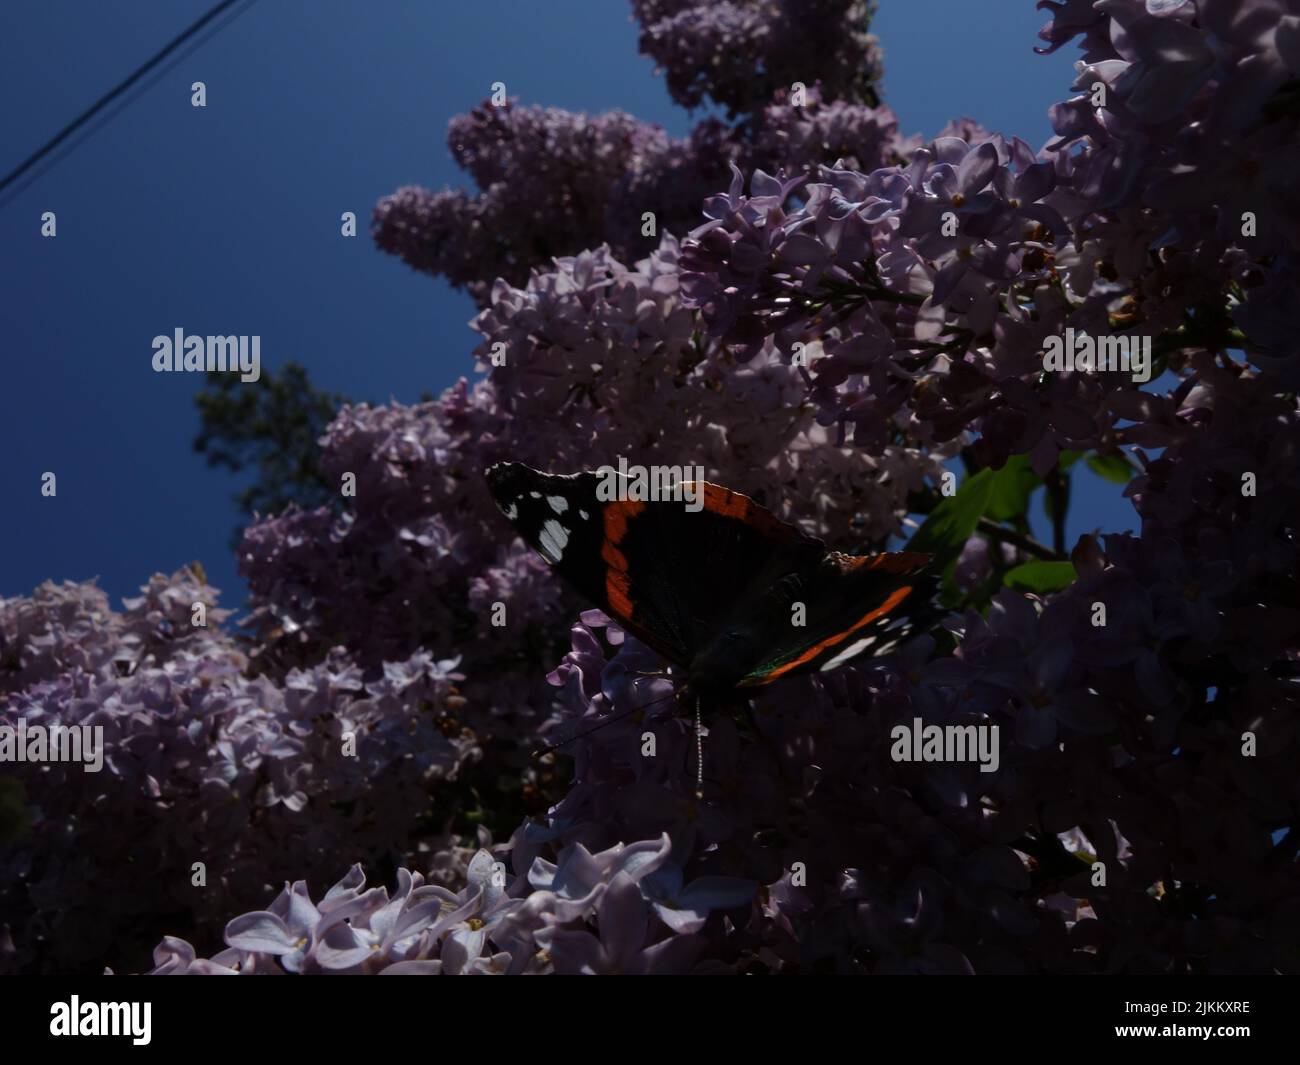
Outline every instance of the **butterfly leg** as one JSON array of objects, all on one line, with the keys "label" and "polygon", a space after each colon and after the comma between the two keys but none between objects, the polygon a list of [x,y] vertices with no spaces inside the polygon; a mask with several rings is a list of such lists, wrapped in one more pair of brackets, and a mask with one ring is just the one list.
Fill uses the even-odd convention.
[{"label": "butterfly leg", "polygon": [[695,799],[703,800],[703,736],[702,713],[702,695],[687,683],[677,690],[676,694],[679,704],[683,704],[688,707],[693,703],[693,708],[696,756],[696,776]]}]

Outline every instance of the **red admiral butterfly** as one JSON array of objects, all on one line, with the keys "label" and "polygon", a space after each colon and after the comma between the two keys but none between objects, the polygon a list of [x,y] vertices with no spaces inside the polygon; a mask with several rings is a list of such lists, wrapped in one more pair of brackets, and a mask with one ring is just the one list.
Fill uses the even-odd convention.
[{"label": "red admiral butterfly", "polygon": [[[601,500],[601,474],[548,475],[518,463],[500,463],[485,473],[493,497],[522,537],[574,586],[622,627],[685,672],[686,686],[678,695],[717,696],[802,673],[831,670],[863,654],[881,655],[909,636],[916,618],[933,613],[930,577],[921,574],[933,556],[909,551],[855,557],[826,549],[824,542],[781,520],[748,497],[704,481],[701,508],[691,511],[682,501]],[[698,487],[689,482],[681,486],[688,499],[697,499]]]}]

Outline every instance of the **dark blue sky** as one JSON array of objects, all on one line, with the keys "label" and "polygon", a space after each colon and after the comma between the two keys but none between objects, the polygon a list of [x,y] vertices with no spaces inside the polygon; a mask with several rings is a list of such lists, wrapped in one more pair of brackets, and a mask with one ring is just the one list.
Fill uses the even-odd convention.
[{"label": "dark blue sky", "polygon": [[[692,118],[672,105],[650,62],[636,54],[636,29],[622,0],[495,0],[491,3],[261,0],[236,6],[233,21],[138,88],[33,177],[0,195],[0,351],[2,361],[0,595],[26,594],[44,579],[97,577],[116,602],[152,575],[198,558],[232,607],[246,595],[228,546],[236,481],[192,452],[198,375],[152,373],[151,340],[180,326],[190,333],[261,335],[264,367],[300,360],[319,386],[361,399],[413,401],[472,372],[471,301],[372,247],[368,218],[375,200],[403,184],[463,185],[444,143],[447,121],[483,100],[498,79],[521,101],[596,112],[616,107],[684,134]],[[1051,135],[1044,109],[1068,92],[1072,54],[1038,57],[1031,52],[1042,17],[1028,0],[979,5],[964,0],[882,0],[875,28],[886,49],[885,95],[907,130],[930,134],[961,112],[1039,145]],[[0,171],[6,172],[209,7],[212,0],[89,3],[64,0],[6,0],[0,10],[0,98],[6,101]],[[1132,526],[1129,504],[1092,480],[1077,490],[1071,531]],[[339,236],[339,215],[355,211],[361,233],[353,240]],[[207,83],[207,109],[190,107],[190,84]],[[57,212],[58,237],[39,236],[43,211]],[[57,474],[58,497],[41,498],[42,472]]]}]

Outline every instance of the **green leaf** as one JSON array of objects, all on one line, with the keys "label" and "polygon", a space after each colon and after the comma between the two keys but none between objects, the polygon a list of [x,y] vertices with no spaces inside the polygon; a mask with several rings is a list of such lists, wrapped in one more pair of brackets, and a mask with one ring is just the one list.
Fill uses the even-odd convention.
[{"label": "green leaf", "polygon": [[1060,453],[1058,460],[1058,467],[1063,471],[1067,470],[1086,454],[1084,451],[1071,450],[1065,450]]},{"label": "green leaf", "polygon": [[1034,561],[1014,567],[1006,573],[1004,580],[1005,586],[1021,591],[1043,594],[1059,591],[1069,586],[1076,579],[1076,573],[1071,562]]},{"label": "green leaf", "polygon": [[0,843],[11,843],[26,836],[30,830],[32,819],[27,803],[24,786],[17,777],[0,777]]},{"label": "green leaf", "polygon": [[[306,509],[338,503],[338,485],[324,473],[318,441],[341,407],[348,401],[344,396],[321,391],[312,384],[304,367],[289,361],[277,373],[264,369],[255,388],[240,381],[239,376],[212,370],[195,397],[202,428],[193,443],[194,450],[205,456],[208,465],[251,475],[252,483],[237,498],[244,513],[278,514],[293,502]],[[232,541],[237,545],[241,537],[237,529]]]},{"label": "green leaf", "polygon": [[953,496],[943,498],[929,515],[908,544],[909,550],[933,554],[943,565],[959,554],[966,541],[974,531],[980,518],[986,511],[993,488],[994,471],[985,469],[966,479]]},{"label": "green leaf", "polygon": [[1011,457],[1002,468],[994,473],[992,490],[984,515],[995,521],[1000,522],[1023,518],[1027,511],[1031,494],[1042,484],[1042,480],[1033,470],[1026,455]]},{"label": "green leaf", "polygon": [[1131,465],[1122,457],[1114,454],[1108,455],[1093,453],[1087,457],[1086,464],[1090,470],[1107,481],[1118,484],[1127,484],[1134,475],[1135,471]]}]

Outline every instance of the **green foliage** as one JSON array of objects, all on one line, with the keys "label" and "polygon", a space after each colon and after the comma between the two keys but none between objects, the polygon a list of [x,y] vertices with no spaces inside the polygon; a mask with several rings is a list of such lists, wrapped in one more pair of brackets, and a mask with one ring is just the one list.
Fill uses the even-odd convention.
[{"label": "green foliage", "polygon": [[1104,455],[1096,453],[1089,455],[1085,461],[1090,470],[1105,480],[1117,484],[1126,485],[1134,475],[1135,471],[1132,465],[1122,457],[1118,455]]},{"label": "green foliage", "polygon": [[993,486],[984,515],[994,521],[1001,522],[1022,519],[1028,510],[1030,496],[1044,482],[1034,471],[1027,455],[1018,455],[1010,458],[994,477]]},{"label": "green foliage", "polygon": [[0,777],[0,843],[11,843],[25,836],[30,829],[31,818],[22,781],[14,777]]},{"label": "green foliage", "polygon": [[[984,469],[966,478],[954,496],[942,498],[932,509],[907,548],[933,554],[942,576],[940,598],[947,607],[983,609],[1000,587],[1007,586],[1020,591],[1045,594],[1061,590],[1073,582],[1076,576],[1072,565],[1064,559],[1065,520],[1071,492],[1070,468],[1082,459],[1093,470],[1111,481],[1118,481],[1118,463],[1125,467],[1125,482],[1132,471],[1123,460],[1066,450],[1045,478],[1035,473],[1026,455],[1014,456],[999,470]],[[1038,558],[1007,568],[996,560],[989,580],[979,589],[963,591],[954,582],[955,563],[969,537],[976,532],[1022,546],[1020,550],[1050,555],[1053,551],[1034,544],[1029,538],[1029,513],[1033,495],[1043,488],[1043,505],[1053,524],[1056,558]]]},{"label": "green foliage", "polygon": [[1062,590],[1070,585],[1076,579],[1076,572],[1071,562],[1037,560],[1016,566],[1005,573],[1004,583],[1009,587],[1019,591],[1045,594]]},{"label": "green foliage", "polygon": [[350,401],[344,396],[327,393],[313,387],[303,366],[290,362],[277,374],[264,370],[259,383],[243,383],[234,375],[211,372],[196,398],[202,428],[192,444],[197,452],[205,455],[209,466],[223,466],[235,472],[253,471],[254,482],[235,497],[243,514],[277,514],[293,502],[305,508],[327,504],[336,498],[335,486],[328,484],[320,467],[318,441],[340,406]]},{"label": "green foliage", "polygon": [[995,485],[996,472],[985,469],[966,479],[954,496],[944,498],[935,506],[908,545],[909,550],[933,554],[938,562],[945,564],[957,557],[988,507]]}]

